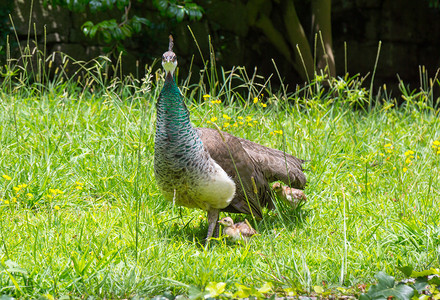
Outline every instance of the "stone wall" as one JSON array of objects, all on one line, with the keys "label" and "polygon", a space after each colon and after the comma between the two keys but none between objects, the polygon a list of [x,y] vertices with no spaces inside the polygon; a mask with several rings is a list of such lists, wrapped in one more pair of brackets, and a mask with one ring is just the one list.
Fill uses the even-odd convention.
[{"label": "stone wall", "polygon": [[363,73],[372,72],[378,50],[379,41],[382,41],[377,72],[377,82],[390,82],[395,84],[397,80],[396,73],[400,76],[405,83],[412,83],[416,88],[419,81],[419,65],[425,65],[432,78],[440,65],[440,11],[428,7],[428,1],[424,0],[419,1],[405,0],[362,0],[352,1],[334,0],[333,21],[334,46],[338,65],[338,73],[342,75],[344,68],[344,40],[347,44],[348,70],[352,73]]},{"label": "stone wall", "polygon": [[[432,76],[440,66],[440,11],[428,7],[428,1],[398,0],[332,0],[332,17],[335,55],[338,75],[343,75],[346,67],[351,75],[358,73],[365,75],[373,70],[380,40],[382,43],[375,83],[380,84],[384,82],[393,85],[397,83],[396,72],[407,83],[417,87],[419,75],[418,70],[419,65],[425,65]],[[239,22],[241,11],[246,8],[237,1],[224,1],[219,5],[220,1],[214,1],[205,8],[210,19],[209,23],[205,18],[200,22],[190,24],[206,57],[209,51],[208,34],[213,35],[214,47],[216,40],[227,38],[221,42],[226,44],[225,50],[218,51],[217,64],[229,68],[234,65],[244,65],[252,70],[256,65],[264,76],[275,72],[270,58],[274,58],[286,80],[293,83],[300,82],[296,73],[288,66],[283,64],[283,58],[265,38],[256,29],[248,28],[243,29],[243,24]],[[77,60],[87,61],[103,53],[103,46],[97,42],[85,38],[80,28],[87,18],[85,14],[72,13],[65,9],[42,5],[43,0],[35,0],[31,16],[31,38],[36,37],[41,47],[45,40],[47,52],[61,51]],[[186,27],[188,21],[163,28],[163,37],[137,36],[127,43],[129,55],[124,57],[124,72],[136,74],[136,60],[140,61],[140,65],[151,64],[154,58],[160,58],[167,44],[167,35],[171,30],[179,41],[176,45],[180,59],[178,63],[182,66],[189,65],[194,53],[195,64],[202,64],[193,40]],[[22,44],[26,43],[29,30],[29,17],[31,9],[29,0],[14,0],[13,19],[15,28]],[[231,18],[236,17],[234,22],[215,17],[222,14],[221,9],[229,10]],[[94,18],[119,17],[118,12],[111,12]],[[345,57],[344,41],[347,46],[347,57]],[[150,8],[143,6],[143,13]]]}]

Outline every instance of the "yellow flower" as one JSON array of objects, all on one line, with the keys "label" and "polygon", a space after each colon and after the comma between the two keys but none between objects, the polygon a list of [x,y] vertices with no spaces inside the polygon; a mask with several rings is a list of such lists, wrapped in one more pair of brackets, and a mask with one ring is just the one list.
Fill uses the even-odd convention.
[{"label": "yellow flower", "polygon": [[216,100],[211,101],[212,104],[220,104],[221,102],[222,101],[218,99]]},{"label": "yellow flower", "polygon": [[205,94],[204,96],[203,94],[203,97],[205,100],[211,97],[210,96],[209,94]]},{"label": "yellow flower", "polygon": [[243,118],[244,117],[241,116],[237,117],[239,120],[243,120]]},{"label": "yellow flower", "polygon": [[433,140],[433,145],[438,146],[440,146],[440,141],[436,140],[434,142]]},{"label": "yellow flower", "polygon": [[390,143],[386,144],[383,146],[386,148],[393,148],[392,144]]},{"label": "yellow flower", "polygon": [[254,97],[253,102],[253,103],[257,103],[258,102],[258,98],[256,97]]},{"label": "yellow flower", "polygon": [[75,184],[79,186],[84,186],[84,183],[83,183],[76,181]]},{"label": "yellow flower", "polygon": [[31,193],[27,193],[26,196],[31,199],[33,198],[33,194]]},{"label": "yellow flower", "polygon": [[267,104],[263,103],[261,103],[261,105],[263,108],[267,107]]},{"label": "yellow flower", "polygon": [[212,122],[213,122],[217,121],[217,117],[213,117],[209,120]]},{"label": "yellow flower", "polygon": [[230,120],[232,118],[228,116],[229,115],[224,114],[222,115],[224,119]]},{"label": "yellow flower", "polygon": [[25,184],[22,184],[17,186],[20,188],[25,188],[29,185]]},{"label": "yellow flower", "polygon": [[249,128],[250,127],[253,127],[253,124],[252,123],[248,123]]},{"label": "yellow flower", "polygon": [[224,128],[226,128],[230,126],[230,123],[229,122],[225,122],[223,125]]},{"label": "yellow flower", "polygon": [[255,119],[253,122],[254,123],[256,123],[254,124],[258,123]]},{"label": "yellow flower", "polygon": [[252,120],[252,117],[250,116],[246,116],[246,121],[248,122]]},{"label": "yellow flower", "polygon": [[10,181],[12,178],[9,176],[5,174],[1,176],[6,180]]},{"label": "yellow flower", "polygon": [[3,204],[7,204],[5,205],[9,204],[9,201],[7,200],[2,201],[5,203]]},{"label": "yellow flower", "polygon": [[83,190],[83,187],[81,186],[76,186],[75,188],[79,190]]},{"label": "yellow flower", "polygon": [[410,150],[407,151],[403,154],[406,156],[413,155],[414,153],[414,151]]},{"label": "yellow flower", "polygon": [[409,156],[407,159],[406,157],[405,163],[408,164],[412,161],[411,160]]},{"label": "yellow flower", "polygon": [[54,189],[49,189],[49,191],[51,194],[55,194],[56,196],[56,190]]},{"label": "yellow flower", "polygon": [[55,189],[55,192],[58,194],[63,194],[64,192],[58,189]]},{"label": "yellow flower", "polygon": [[54,207],[55,210],[60,210],[60,206],[56,205]]},{"label": "yellow flower", "polygon": [[242,125],[245,123],[243,121],[239,121],[239,124]]},{"label": "yellow flower", "polygon": [[12,200],[12,202],[16,203],[17,202],[17,198],[15,197],[14,197],[10,200]]},{"label": "yellow flower", "polygon": [[403,172],[407,172],[408,169],[405,167],[403,168]]},{"label": "yellow flower", "polygon": [[18,187],[14,186],[13,189],[13,190],[17,192],[20,191],[20,187]]},{"label": "yellow flower", "polygon": [[233,125],[234,127],[238,127],[238,125],[236,121]]}]

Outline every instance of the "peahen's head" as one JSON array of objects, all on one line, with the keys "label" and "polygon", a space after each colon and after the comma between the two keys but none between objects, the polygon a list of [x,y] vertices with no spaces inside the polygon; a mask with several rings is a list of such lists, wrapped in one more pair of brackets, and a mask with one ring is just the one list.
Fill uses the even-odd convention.
[{"label": "peahen's head", "polygon": [[162,61],[162,65],[165,70],[166,74],[167,77],[170,74],[172,77],[177,66],[177,59],[176,54],[172,51],[173,45],[173,39],[171,35],[169,37],[169,47],[168,51],[163,54]]}]

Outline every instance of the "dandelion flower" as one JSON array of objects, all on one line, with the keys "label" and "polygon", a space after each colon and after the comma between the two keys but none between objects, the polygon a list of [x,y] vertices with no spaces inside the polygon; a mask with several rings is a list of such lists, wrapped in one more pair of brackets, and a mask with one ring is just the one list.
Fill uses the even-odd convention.
[{"label": "dandelion flower", "polygon": [[254,97],[253,102],[253,103],[257,103],[258,102],[258,98],[256,97]]},{"label": "dandelion flower", "polygon": [[217,121],[217,117],[213,117],[209,120],[212,122],[213,122]]},{"label": "dandelion flower", "polygon": [[76,186],[75,189],[79,190],[83,190],[83,187],[81,186]]},{"label": "dandelion flower", "polygon": [[238,125],[236,121],[233,125],[234,127],[238,127]]},{"label": "dandelion flower", "polygon": [[230,120],[232,118],[228,116],[229,115],[224,114],[222,115],[224,119]]},{"label": "dandelion flower", "polygon": [[252,123],[248,123],[249,128],[250,127],[253,127],[253,124]]},{"label": "dandelion flower", "polygon": [[237,119],[242,120],[244,119],[242,118],[244,117],[240,116],[238,117],[237,118]]},{"label": "dandelion flower", "polygon": [[261,106],[264,108],[268,107],[267,106],[267,104],[263,103],[261,103]]},{"label": "dandelion flower", "polygon": [[60,206],[56,205],[54,207],[55,210],[60,210]]},{"label": "dandelion flower", "polygon": [[225,122],[223,125],[224,128],[226,128],[230,126],[230,123],[229,122]]},{"label": "dandelion flower", "polygon": [[33,194],[31,193],[27,193],[26,196],[27,197],[31,199],[33,198]]},{"label": "dandelion flower", "polygon": [[20,191],[20,187],[16,186],[15,187],[14,185],[13,190],[17,192]]},{"label": "dandelion flower", "polygon": [[436,140],[434,142],[433,140],[433,145],[438,146],[440,146],[440,141]]},{"label": "dandelion flower", "polygon": [[5,201],[3,201],[5,205],[6,203],[6,205],[10,203],[8,200],[4,200]]},{"label": "dandelion flower", "polygon": [[403,168],[403,172],[407,172],[408,169],[405,167]]},{"label": "dandelion flower", "polygon": [[205,94],[204,96],[203,94],[203,97],[205,100],[211,97],[210,96],[209,94]]},{"label": "dandelion flower", "polygon": [[13,179],[9,176],[5,174],[1,176],[4,178],[4,179],[9,181]]}]

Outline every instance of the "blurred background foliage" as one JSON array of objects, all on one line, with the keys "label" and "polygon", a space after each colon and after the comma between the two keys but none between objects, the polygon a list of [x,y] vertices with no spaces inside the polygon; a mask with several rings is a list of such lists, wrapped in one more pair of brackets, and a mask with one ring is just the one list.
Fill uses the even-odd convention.
[{"label": "blurred background foliage", "polygon": [[[426,65],[433,74],[440,65],[440,25],[439,0],[412,1],[370,0],[349,1],[345,0],[270,1],[262,0],[79,0],[14,0],[0,5],[0,31],[2,44],[0,60],[6,60],[5,46],[6,36],[23,49],[31,36],[41,50],[43,42],[47,53],[61,51],[75,59],[87,61],[99,55],[106,55],[115,63],[121,56],[124,63],[124,73],[144,75],[139,66],[150,65],[167,49],[167,38],[170,33],[174,35],[176,42],[175,49],[179,57],[179,65],[186,72],[191,64],[193,72],[203,69],[213,44],[217,65],[229,69],[235,66],[256,67],[265,78],[275,73],[274,62],[283,79],[296,83],[306,82],[317,70],[330,76],[359,73],[364,76],[373,69],[377,54],[379,41],[383,42],[377,72],[381,81],[397,80],[397,73],[407,82],[418,81],[418,65]],[[8,13],[12,14],[13,25],[9,20]],[[33,26],[28,26],[30,18]]]}]

